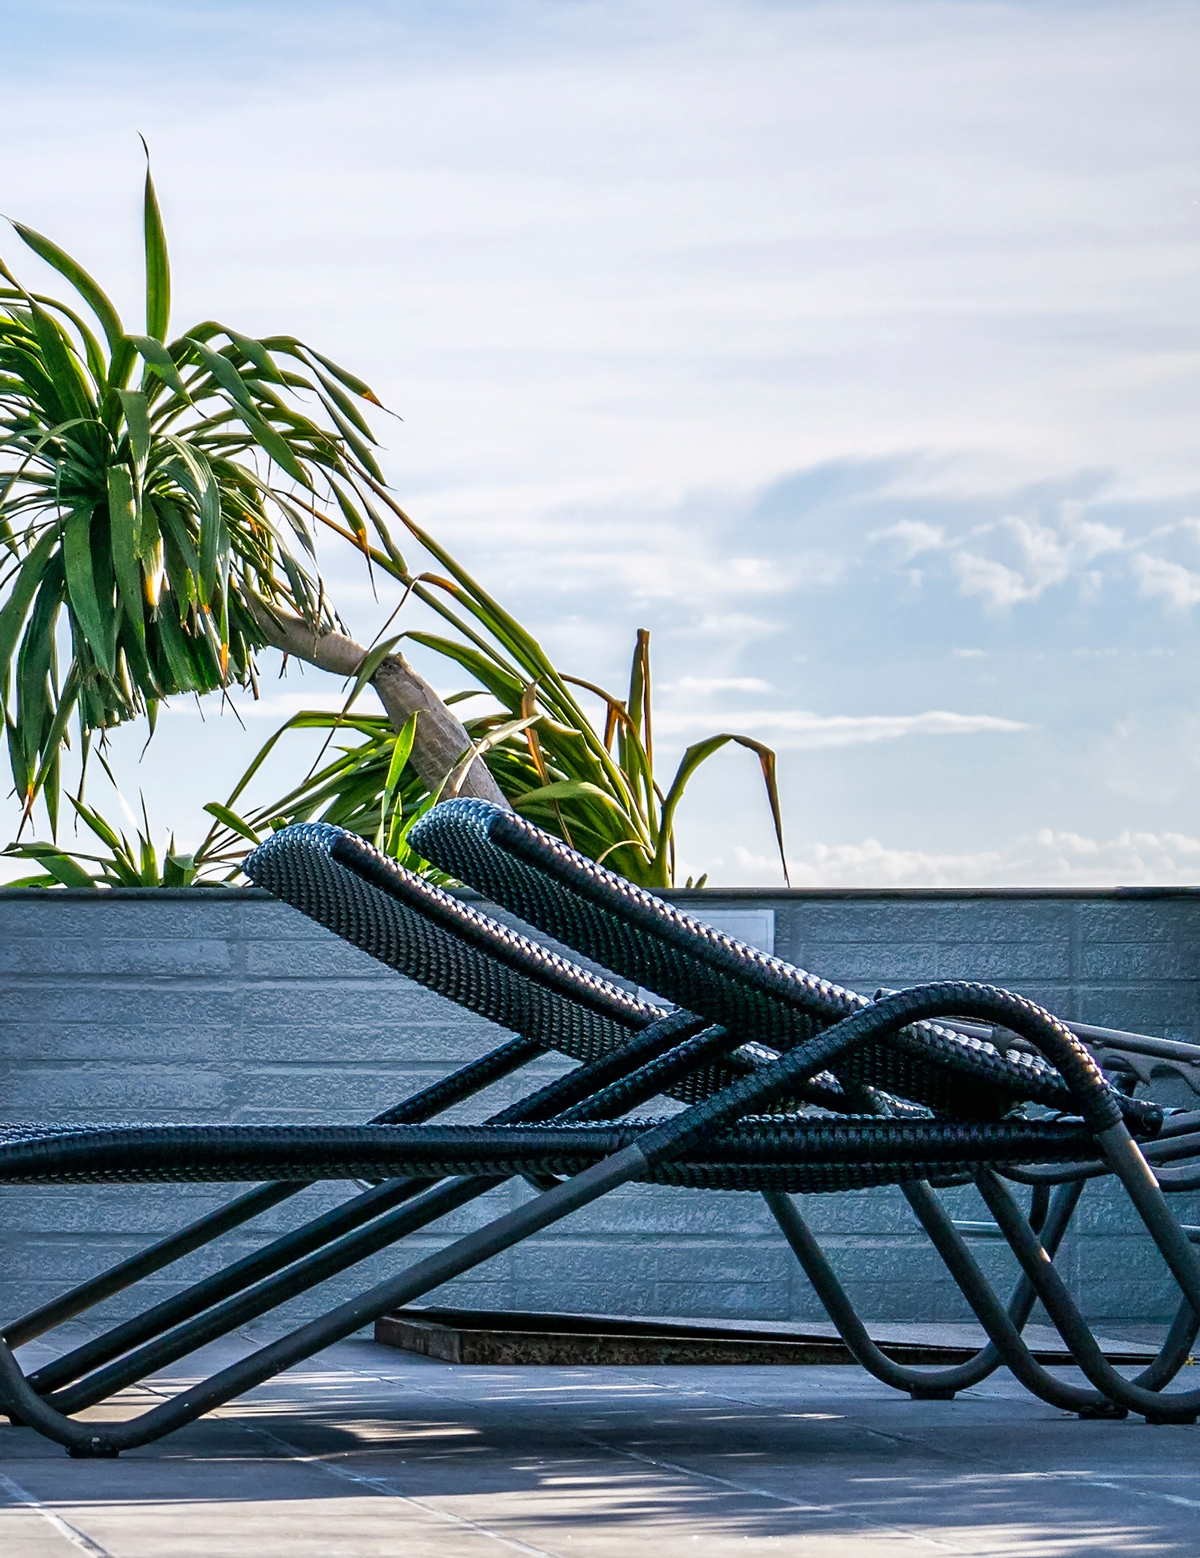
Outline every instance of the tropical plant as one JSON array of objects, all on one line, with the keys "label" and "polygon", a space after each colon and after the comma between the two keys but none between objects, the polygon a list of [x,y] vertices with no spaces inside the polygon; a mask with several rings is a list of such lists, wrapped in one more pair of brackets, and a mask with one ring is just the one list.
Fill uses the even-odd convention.
[{"label": "tropical plant", "polygon": [[237,873],[237,863],[220,871],[221,862],[206,856],[201,849],[191,855],[178,851],[173,832],[160,854],[154,843],[151,826],[143,803],[143,827],[136,829],[134,841],[76,797],[69,797],[79,817],[104,848],[103,855],[65,847],[55,842],[32,841],[11,844],[2,852],[6,857],[34,863],[41,868],[39,874],[5,882],[6,887],[181,887],[210,884]]},{"label": "tropical plant", "polygon": [[[473,584],[429,577],[409,583],[457,625],[460,636],[451,638],[415,630],[407,636],[459,662],[499,707],[463,720],[474,750],[483,753],[514,809],[640,885],[662,889],[676,884],[676,812],[693,773],[722,747],[731,743],[750,749],[759,760],[786,881],[781,815],[773,750],[751,738],[731,732],[715,734],[686,748],[665,791],[654,779],[649,633],[638,631],[626,700],[594,684],[557,672],[533,638]],[[252,838],[267,826],[320,818],[374,839],[384,847],[401,842],[413,820],[430,803],[430,792],[409,772],[396,769],[396,755],[405,748],[386,720],[350,710],[300,712],[274,733],[246,770],[223,808],[207,808],[228,823],[272,751],[291,733],[325,731],[336,755],[317,763],[299,786],[241,818]],[[599,701],[600,720],[593,722],[570,688],[578,687]],[[507,654],[482,632],[485,622],[496,624],[511,652]],[[463,581],[469,578],[442,552],[442,559]],[[475,695],[468,691],[450,699],[456,706]],[[458,612],[438,598],[439,593],[454,599]],[[386,552],[374,559],[382,568],[391,562]]]},{"label": "tropical plant", "polygon": [[[437,783],[470,746],[460,724],[419,675],[385,646],[372,657],[344,633],[316,569],[313,519],[336,509],[343,533],[365,541],[371,507],[364,479],[382,484],[361,403],[380,404],[365,383],[292,336],[252,338],[210,320],[169,338],[170,268],[158,203],[147,167],[144,200],[146,333],[128,332],[104,291],[75,260],[44,236],[16,223],[21,240],[72,285],[76,307],[29,290],[0,262],[0,414],[0,658],[0,684],[13,777],[27,815],[41,792],[54,829],[58,813],[60,754],[74,715],[85,757],[92,734],[144,714],[152,724],[163,697],[255,685],[255,652],[270,643],[328,669],[372,679],[397,730],[418,707],[424,715],[412,760],[429,783]],[[461,790],[503,799],[482,762],[463,775]],[[60,620],[66,618],[70,650],[60,666]],[[86,310],[100,325],[100,338],[83,318]]]},{"label": "tropical plant", "polygon": [[[102,343],[76,308],[26,290],[0,260],[0,413],[0,692],[15,783],[28,820],[40,792],[56,833],[62,751],[74,715],[85,765],[92,735],[145,714],[151,728],[164,697],[256,686],[255,654],[269,644],[353,683],[343,716],[303,715],[280,731],[320,727],[359,737],[276,802],[245,818],[235,811],[266,750],[223,806],[209,806],[216,825],[191,862],[213,871],[272,821],[316,815],[343,822],[397,850],[416,810],[441,794],[476,795],[514,807],[637,882],[660,887],[674,883],[676,811],[695,769],[729,742],[751,749],[760,764],[782,857],[782,830],[773,751],[746,736],[724,731],[689,747],[664,790],[655,779],[648,633],[638,634],[627,697],[558,671],[535,639],[402,509],[385,486],[363,404],[380,405],[364,382],[290,335],[254,339],[209,320],[169,340],[170,270],[158,205],[148,167],[144,199],[147,331],[129,334],[95,280],[50,240],[18,224],[18,236],[67,281],[101,326]],[[315,565],[317,527],[355,548],[365,565],[402,585],[401,607],[416,598],[441,619],[442,631],[414,629],[365,646],[348,635]],[[444,701],[398,652],[405,637],[471,676],[475,688]],[[385,522],[385,510],[444,571],[411,573]],[[380,695],[387,721],[355,714],[353,701],[369,682]],[[463,723],[450,706],[475,692],[490,695],[492,706]],[[43,863],[73,858],[71,850],[37,844]],[[580,701],[599,700],[594,723]],[[99,814],[79,812],[94,833]]]},{"label": "tropical plant", "polygon": [[[377,493],[446,574],[411,575],[380,516],[373,516],[382,549],[367,548],[371,561],[426,604],[453,630],[453,637],[413,629],[406,637],[456,662],[498,703],[500,712],[465,722],[477,745],[487,743],[489,763],[512,807],[638,884],[665,888],[675,883],[677,811],[693,774],[723,747],[732,744],[748,750],[758,759],[785,880],[787,872],[774,750],[744,734],[720,731],[686,748],[664,790],[655,775],[650,633],[637,631],[627,695],[621,698],[595,683],[558,671],[538,641],[385,492]],[[599,720],[590,718],[574,689],[599,702]]]}]

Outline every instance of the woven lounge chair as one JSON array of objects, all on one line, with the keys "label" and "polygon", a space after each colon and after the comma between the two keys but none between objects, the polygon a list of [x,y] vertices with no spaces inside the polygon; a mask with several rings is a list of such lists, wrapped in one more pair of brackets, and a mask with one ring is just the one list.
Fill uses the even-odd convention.
[{"label": "woven lounge chair", "polygon": [[[360,1129],[168,1127],[92,1130],[12,1129],[0,1151],[0,1177],[9,1182],[278,1178],[223,1210],[7,1328],[0,1354],[0,1397],[9,1413],[80,1454],[110,1454],[156,1438],[625,1182],[644,1178],[709,1187],[813,1188],[923,1173],[944,1180],[961,1177],[966,1139],[938,1122],[878,1121],[847,1130],[835,1121],[738,1123],[749,1099],[810,1094],[832,1104],[837,1089],[771,1057],[686,1011],[665,1014],[563,961],[397,868],[348,835],[319,827],[287,830],[248,861],[249,874],[375,955],[520,1034],[490,1055]],[[354,1263],[519,1172],[543,1189],[531,1202],[130,1423],[98,1428],[70,1415]],[[25,1379],[9,1349],[321,1178],[386,1176],[382,1184]],[[553,1046],[584,1061],[577,1071],[480,1128],[416,1125]],[[1014,1157],[1033,1163],[1080,1154],[1088,1142],[1082,1127],[979,1121],[970,1128],[969,1164]],[[664,1090],[694,1104],[673,1122],[616,1122],[620,1114]],[[1105,1398],[1077,1391],[1083,1410]]]},{"label": "woven lounge chair", "polygon": [[[1081,1406],[1077,1392],[1038,1369],[954,1225],[908,1167],[895,1175],[1001,1357],[1042,1398],[1089,1414],[1134,1410],[1155,1421],[1194,1421],[1200,1406],[1200,1390],[1163,1395],[1163,1388],[1188,1360],[1200,1310],[1200,1260],[1162,1192],[1199,1189],[1197,1115],[1181,1113],[1166,1121],[1156,1106],[1124,1096],[1107,1082],[1089,1051],[1068,1027],[1020,996],[979,984],[947,981],[886,995],[872,1003],[703,926],[515,815],[481,801],[452,801],[435,808],[412,829],[412,844],[432,862],[575,951],[780,1055],[762,1074],[809,1084],[824,1077],[880,1112],[894,1114],[914,1105],[954,1120],[968,1160],[976,1121],[1010,1119],[1015,1105],[1026,1102],[1076,1116],[1090,1143],[1076,1164],[1030,1166],[979,1159],[967,1170],[1075,1360],[1109,1407]],[[1110,1367],[1051,1259],[1086,1179],[1112,1175],[1123,1185],[1182,1293],[1176,1317],[1159,1357],[1134,1381]],[[793,1201],[769,1186],[765,1198],[848,1344],[879,1377],[911,1389],[904,1373],[872,1347]],[[693,1133],[730,1117],[739,1094],[745,1110],[784,1092],[751,1078],[693,1110]],[[1032,1222],[1020,1212],[1004,1179],[1060,1187],[1048,1216],[1043,1202]],[[966,1035],[936,1021],[956,1018],[991,1025],[1001,1044]],[[867,1173],[875,1173],[885,1140],[861,1125]],[[940,1382],[926,1381],[931,1395],[960,1388],[949,1370]]]}]

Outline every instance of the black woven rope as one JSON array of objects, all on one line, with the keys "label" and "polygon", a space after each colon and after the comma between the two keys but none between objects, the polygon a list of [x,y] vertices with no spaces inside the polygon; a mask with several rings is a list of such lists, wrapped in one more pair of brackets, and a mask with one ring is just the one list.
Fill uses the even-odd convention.
[{"label": "black woven rope", "polygon": [[243,868],[250,879],[390,967],[507,1028],[583,1061],[608,1052],[665,1013],[530,941],[393,863],[350,834],[323,824],[303,824],[278,833],[248,856]]},{"label": "black woven rope", "polygon": [[[0,1183],[174,1182],[276,1179],[432,1177],[455,1175],[575,1174],[635,1141],[647,1140],[671,1122],[635,1121],[609,1126],[580,1125],[295,1127],[190,1125],[40,1130],[26,1126],[5,1126],[0,1146]],[[1038,1121],[960,1124],[951,1122],[767,1117],[745,1121],[646,1171],[648,1181],[715,1189],[850,1188],[920,1177],[958,1175],[981,1163],[1067,1162],[1092,1151],[1091,1132],[1077,1123]]]},{"label": "black woven rope", "polygon": [[[865,998],[727,937],[589,860],[520,817],[480,801],[451,801],[434,808],[413,829],[413,842],[424,855],[550,935],[608,967],[753,1040],[787,1051],[870,1005]],[[1004,1055],[992,1044],[952,1033],[930,1021],[889,1027],[886,1043],[863,1043],[841,1058],[836,1071],[848,1083],[867,1084],[958,1117],[995,1118],[1021,1100],[1066,1109],[1076,1106],[1067,1081],[1049,1060],[1012,1051]],[[1125,1116],[1151,1132],[1161,1123],[1161,1110],[1140,1100],[1123,1100],[1119,1106]],[[1056,1052],[1069,1068],[1088,1053],[1059,1026]]]},{"label": "black woven rope", "polygon": [[[541,946],[404,869],[354,835],[326,824],[303,824],[281,831],[247,857],[244,868],[253,881],[394,969],[509,1028],[576,1059],[589,1061],[621,1049],[629,1035],[663,1019],[663,1012]],[[709,1095],[753,1069],[754,1058],[733,1053],[722,1063],[680,1078],[670,1089],[672,1095],[687,1103]],[[835,1089],[818,1085],[806,1088],[800,1096],[836,1109],[842,1103]]]},{"label": "black woven rope", "polygon": [[565,1119],[597,1121],[616,1119],[653,1098],[666,1093],[684,1076],[695,1072],[696,1068],[727,1052],[736,1041],[726,1030],[718,1026],[712,1026],[680,1043],[667,1053],[655,1058],[628,1075],[618,1079],[564,1113]]}]

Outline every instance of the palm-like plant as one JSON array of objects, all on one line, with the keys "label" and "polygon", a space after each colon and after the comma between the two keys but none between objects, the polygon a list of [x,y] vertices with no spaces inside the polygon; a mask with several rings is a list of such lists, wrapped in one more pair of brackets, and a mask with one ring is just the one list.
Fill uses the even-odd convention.
[{"label": "palm-like plant", "polygon": [[[224,806],[210,806],[216,825],[187,870],[236,869],[237,850],[271,821],[321,814],[402,850],[405,829],[419,809],[443,793],[474,795],[516,808],[646,886],[670,886],[675,876],[675,811],[693,772],[730,741],[754,750],[760,763],[782,856],[780,811],[771,749],[742,735],[722,732],[688,748],[665,792],[654,779],[648,635],[639,634],[627,698],[558,672],[535,639],[398,505],[386,488],[363,407],[380,403],[362,381],[290,335],[255,339],[208,320],[170,339],[170,269],[159,209],[148,167],[144,200],[146,333],[129,333],[99,285],[52,241],[18,224],[20,238],[73,286],[77,307],[28,291],[0,260],[0,424],[0,691],[14,781],[28,818],[39,793],[56,828],[62,750],[74,715],[85,760],[93,733],[144,715],[151,724],[164,697],[255,686],[255,652],[268,645],[354,681],[353,697],[371,681],[388,719],[301,717],[361,737],[276,803],[243,820],[234,809],[264,753]],[[434,612],[451,632],[400,634],[368,649],[347,634],[316,571],[316,526],[336,535]],[[466,672],[494,704],[464,723],[397,651],[405,635]],[[163,872],[72,797],[80,816],[111,852],[101,880]],[[399,521],[444,572],[412,574],[380,511]],[[18,849],[63,882],[75,852],[39,843]],[[598,722],[584,712],[576,688],[600,699]]]},{"label": "palm-like plant", "polygon": [[191,855],[177,849],[174,833],[170,834],[161,853],[155,843],[143,800],[143,826],[136,827],[133,841],[98,812],[73,795],[70,799],[78,816],[105,851],[101,854],[42,841],[9,844],[2,855],[38,865],[38,874],[6,882],[7,887],[147,887],[151,888],[214,885],[235,875],[239,864],[212,859],[200,849]]},{"label": "palm-like plant", "polygon": [[[29,291],[0,263],[0,419],[0,646],[0,684],[14,781],[27,811],[43,792],[53,828],[58,810],[60,753],[74,715],[85,755],[92,734],[144,714],[152,722],[163,697],[255,685],[255,650],[274,643],[330,669],[362,674],[367,652],[343,633],[316,571],[312,521],[333,507],[350,537],[365,539],[370,508],[362,482],[382,482],[360,403],[380,404],[362,381],[291,336],[253,339],[210,320],[169,338],[170,268],[158,204],[148,168],[145,187],[146,333],[128,332],[101,287],[60,247],[25,226],[15,228],[25,243],[72,285],[80,308]],[[367,667],[398,730],[418,707],[426,714],[413,762],[434,779],[470,745],[460,724],[401,657],[377,655]],[[483,764],[473,764],[462,788],[501,799]],[[99,337],[83,317],[85,310],[100,324]]]},{"label": "palm-like plant", "polygon": [[[787,880],[775,753],[764,744],[736,732],[718,732],[686,748],[665,788],[656,779],[652,723],[652,682],[648,631],[637,632],[627,695],[619,696],[592,682],[560,672],[536,639],[384,491],[375,494],[444,571],[412,575],[378,512],[372,515],[380,546],[362,544],[375,568],[391,575],[441,619],[451,634],[412,630],[405,636],[459,665],[498,705],[497,711],[464,720],[466,730],[488,762],[512,807],[642,886],[664,888],[675,884],[677,810],[693,774],[724,746],[741,746],[758,759],[784,875]],[[314,815],[320,806],[364,795],[363,785],[376,785],[366,815],[375,805],[393,737],[379,724],[358,727],[364,739],[343,752],[344,766],[332,765],[275,806],[281,815]],[[591,718],[580,697],[594,699],[599,718]],[[304,728],[314,728],[324,717],[306,714]]]}]

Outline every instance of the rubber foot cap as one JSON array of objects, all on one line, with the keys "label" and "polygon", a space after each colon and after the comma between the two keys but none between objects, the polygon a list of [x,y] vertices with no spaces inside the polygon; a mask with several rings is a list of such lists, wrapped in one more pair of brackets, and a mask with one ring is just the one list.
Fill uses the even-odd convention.
[{"label": "rubber foot cap", "polygon": [[957,1392],[953,1388],[930,1386],[913,1386],[908,1389],[912,1400],[954,1400]]},{"label": "rubber foot cap", "polygon": [[120,1453],[119,1449],[96,1438],[85,1444],[75,1445],[68,1447],[67,1453],[69,1457],[78,1459],[99,1458],[114,1459],[118,1457]]},{"label": "rubber foot cap", "polygon": [[1078,1411],[1077,1415],[1080,1420],[1100,1420],[1121,1421],[1127,1418],[1129,1413],[1127,1408],[1111,1403],[1102,1403],[1094,1406],[1086,1407]]},{"label": "rubber foot cap", "polygon": [[1173,1415],[1165,1414],[1153,1414],[1147,1413],[1144,1420],[1148,1426],[1186,1425],[1194,1425],[1197,1421],[1197,1413]]}]

